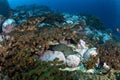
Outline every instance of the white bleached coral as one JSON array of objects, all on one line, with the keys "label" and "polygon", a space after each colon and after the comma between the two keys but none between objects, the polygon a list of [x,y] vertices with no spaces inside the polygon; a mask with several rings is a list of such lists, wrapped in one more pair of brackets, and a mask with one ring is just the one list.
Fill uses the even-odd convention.
[{"label": "white bleached coral", "polygon": [[74,55],[71,55],[67,56],[66,62],[69,67],[77,67],[78,66],[80,62],[80,58],[78,56]]},{"label": "white bleached coral", "polygon": [[[56,58],[60,59],[59,60],[59,61],[63,61],[65,65],[66,64],[68,66],[69,70],[68,71],[72,69],[75,70],[80,70],[80,68],[79,68],[82,63],[83,65],[83,62],[88,61],[90,57],[90,56],[94,56],[94,57],[98,54],[95,47],[91,48],[89,48],[85,41],[81,39],[80,39],[77,46],[73,45],[68,45],[68,47],[71,47],[73,49],[73,54],[68,55],[68,57],[67,55],[65,59],[65,56],[62,52],[58,51],[48,51],[44,52],[44,54],[39,58],[43,61],[52,61]],[[89,70],[88,71],[88,73],[93,73],[93,71]],[[87,70],[85,71],[82,72],[87,72]],[[76,53],[75,55],[74,53],[75,51]],[[83,68],[87,69],[84,67],[83,67]],[[94,70],[93,68],[92,70]]]},{"label": "white bleached coral", "polygon": [[93,39],[101,40],[105,43],[110,40],[112,40],[111,34],[110,36],[107,32],[98,31],[100,30],[94,30],[96,31],[92,34],[95,34]]},{"label": "white bleached coral", "polygon": [[79,16],[75,15],[66,14],[62,14],[65,16],[62,16],[66,19],[66,23],[71,24],[78,24],[79,18]]},{"label": "white bleached coral", "polygon": [[5,20],[2,26],[2,31],[6,33],[8,33],[12,31],[14,29],[12,29],[15,25],[15,20],[13,19],[9,19]]},{"label": "white bleached coral", "polygon": [[73,51],[77,51],[81,57],[82,58],[84,54],[88,49],[88,48],[84,40],[80,39],[76,49]]},{"label": "white bleached coral", "polygon": [[88,45],[86,45],[85,41],[81,39],[80,40],[78,44],[76,49],[73,50],[79,53],[78,54],[82,57],[79,57],[83,60],[87,60],[91,57],[89,56],[96,56],[98,54],[96,50],[98,48],[92,47],[94,48],[89,48]]},{"label": "white bleached coral", "polygon": [[96,52],[96,48],[94,47],[95,48],[91,48],[86,51],[83,56],[84,60],[87,60],[91,57],[89,56],[94,56],[94,57],[99,53]]},{"label": "white bleached coral", "polygon": [[81,38],[80,40],[80,44],[82,49],[86,48],[87,47],[85,41],[84,42]]},{"label": "white bleached coral", "polygon": [[44,52],[44,54],[39,58],[43,61],[52,61],[57,58],[60,60],[58,61],[63,61],[65,64],[66,60],[65,57],[63,53],[59,51],[48,51]]}]

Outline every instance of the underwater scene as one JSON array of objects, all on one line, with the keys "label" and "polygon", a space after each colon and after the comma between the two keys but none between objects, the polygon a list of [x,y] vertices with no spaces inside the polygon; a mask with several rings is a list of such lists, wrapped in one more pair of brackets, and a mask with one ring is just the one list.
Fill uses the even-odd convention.
[{"label": "underwater scene", "polygon": [[120,10],[120,0],[0,0],[0,80],[120,80]]}]

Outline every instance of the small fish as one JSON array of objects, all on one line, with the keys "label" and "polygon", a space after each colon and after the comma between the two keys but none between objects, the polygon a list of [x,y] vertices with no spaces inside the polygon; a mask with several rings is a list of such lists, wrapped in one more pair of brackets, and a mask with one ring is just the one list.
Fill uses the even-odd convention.
[{"label": "small fish", "polygon": [[110,36],[112,36],[112,33],[109,33]]},{"label": "small fish", "polygon": [[118,28],[115,30],[120,33],[120,29]]}]

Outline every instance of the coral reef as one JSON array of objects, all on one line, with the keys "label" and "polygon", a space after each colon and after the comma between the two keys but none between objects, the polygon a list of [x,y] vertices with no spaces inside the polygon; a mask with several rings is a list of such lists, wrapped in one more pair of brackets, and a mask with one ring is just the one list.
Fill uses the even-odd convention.
[{"label": "coral reef", "polygon": [[[98,18],[94,16],[71,15],[69,14],[61,14],[52,12],[48,7],[44,6],[38,6],[32,5],[32,7],[30,8],[26,6],[22,6],[17,8],[14,13],[11,17],[11,21],[15,20],[16,24],[16,26],[8,33],[3,33],[0,37],[0,79],[3,80],[79,80],[77,79],[84,80],[118,80],[120,76],[120,71],[119,73],[120,67],[119,63],[120,61],[120,45],[113,40],[112,41],[112,37],[105,32],[101,31],[101,29],[103,29],[102,25]],[[4,27],[2,28],[6,27],[6,23]],[[10,30],[10,28],[7,29]]]}]

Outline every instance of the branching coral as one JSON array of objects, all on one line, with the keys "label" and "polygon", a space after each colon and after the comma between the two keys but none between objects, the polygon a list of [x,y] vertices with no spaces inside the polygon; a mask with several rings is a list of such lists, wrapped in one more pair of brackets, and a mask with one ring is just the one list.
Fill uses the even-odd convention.
[{"label": "branching coral", "polygon": [[[1,63],[2,71],[1,70],[2,74],[9,76],[10,79],[17,80],[29,80],[36,79],[34,80],[40,79],[44,80],[47,79],[54,80],[50,78],[54,77],[53,78],[57,78],[57,76],[53,77],[55,76],[52,76],[57,73],[60,75],[62,75],[62,73],[59,73],[58,68],[61,67],[57,65],[56,67],[55,65],[59,63],[59,62],[55,60],[54,62],[43,62],[32,57],[31,58],[31,53],[28,51],[29,52],[25,51],[21,51],[16,54],[12,55],[9,55],[11,54],[4,56],[1,57],[4,57],[0,59]],[[54,66],[51,66],[52,63]],[[4,61],[2,60],[3,58],[4,60]],[[4,58],[5,57],[5,60]]]},{"label": "branching coral", "polygon": [[20,27],[15,30],[23,31],[26,30],[31,31],[32,30],[36,30],[37,27],[39,23],[43,21],[45,18],[46,17],[40,17],[34,18],[36,17],[32,17],[30,18],[25,22],[24,22],[18,26],[16,27]]},{"label": "branching coral", "polygon": [[94,68],[97,63],[98,59],[98,57],[95,57],[91,56],[89,60],[85,62],[84,63],[85,66],[87,70],[90,69]]},{"label": "branching coral", "polygon": [[105,62],[112,68],[116,70],[119,70],[120,68],[120,63],[119,65],[120,61],[120,46],[116,44],[113,42],[109,42],[104,45],[99,46],[98,50],[99,48],[99,53],[101,62]]}]

